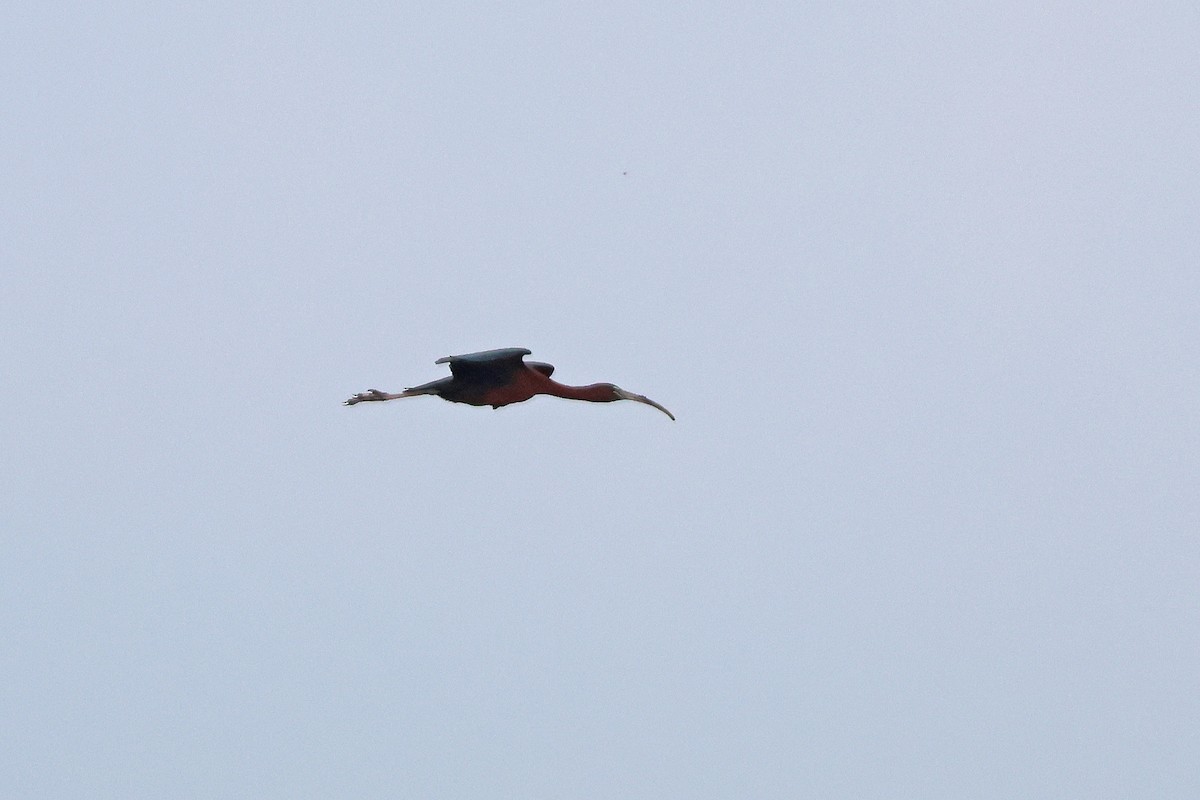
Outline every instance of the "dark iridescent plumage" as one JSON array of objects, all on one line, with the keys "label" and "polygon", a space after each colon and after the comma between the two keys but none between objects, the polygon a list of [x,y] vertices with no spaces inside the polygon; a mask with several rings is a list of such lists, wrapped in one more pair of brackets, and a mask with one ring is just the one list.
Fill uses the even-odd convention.
[{"label": "dark iridescent plumage", "polygon": [[604,383],[578,387],[561,384],[551,379],[555,367],[542,362],[526,362],[522,359],[532,351],[522,348],[504,348],[441,358],[434,363],[447,363],[453,375],[393,394],[373,390],[357,394],[345,401],[346,406],[366,401],[379,401],[424,395],[436,395],[448,401],[481,406],[490,404],[494,408],[526,400],[538,394],[596,402],[609,402],[626,399],[654,406],[674,419],[673,415],[662,406],[646,397],[622,389],[612,384]]}]

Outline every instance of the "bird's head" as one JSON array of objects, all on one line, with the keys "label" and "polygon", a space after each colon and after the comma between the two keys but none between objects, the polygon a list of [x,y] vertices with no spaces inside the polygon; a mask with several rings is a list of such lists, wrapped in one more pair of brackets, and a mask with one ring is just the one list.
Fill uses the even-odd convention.
[{"label": "bird's head", "polygon": [[613,393],[613,400],[630,400],[651,406],[661,411],[673,420],[675,420],[674,415],[663,406],[643,395],[631,392],[612,384],[603,385]]}]

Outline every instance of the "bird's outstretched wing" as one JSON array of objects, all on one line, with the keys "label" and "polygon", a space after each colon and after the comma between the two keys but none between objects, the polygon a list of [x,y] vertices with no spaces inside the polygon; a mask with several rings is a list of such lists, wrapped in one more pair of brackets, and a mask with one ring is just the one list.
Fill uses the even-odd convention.
[{"label": "bird's outstretched wing", "polygon": [[446,357],[436,360],[437,364],[447,363],[456,379],[466,382],[482,382],[500,385],[508,382],[514,372],[522,368],[524,355],[532,354],[530,350],[523,348],[504,348]]}]

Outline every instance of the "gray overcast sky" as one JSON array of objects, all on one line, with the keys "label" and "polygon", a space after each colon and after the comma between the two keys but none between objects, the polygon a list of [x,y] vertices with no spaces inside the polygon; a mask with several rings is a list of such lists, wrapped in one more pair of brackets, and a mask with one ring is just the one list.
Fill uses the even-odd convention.
[{"label": "gray overcast sky", "polygon": [[[10,3],[1,14],[0,480],[1,796],[15,798],[1194,798],[1200,795],[1200,422],[1196,412],[1200,242],[1200,18],[1195,3],[461,4],[218,4]],[[365,388],[397,389],[443,376],[436,357],[498,346],[528,346],[566,382],[612,381],[663,402],[679,421],[637,404],[594,405],[542,398],[495,412],[426,399],[342,408],[340,400]]]}]

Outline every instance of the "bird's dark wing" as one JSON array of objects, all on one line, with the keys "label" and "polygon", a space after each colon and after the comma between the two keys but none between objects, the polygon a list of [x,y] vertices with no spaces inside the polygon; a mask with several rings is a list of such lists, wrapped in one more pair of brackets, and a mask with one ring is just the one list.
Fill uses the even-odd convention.
[{"label": "bird's dark wing", "polygon": [[474,353],[440,358],[435,363],[448,363],[452,373],[456,379],[466,382],[480,382],[500,385],[508,382],[513,374],[523,366],[523,357],[532,353],[526,348],[503,348]]},{"label": "bird's dark wing", "polygon": [[550,377],[556,368],[552,365],[544,362],[525,362],[527,366],[541,373],[547,377]]}]

